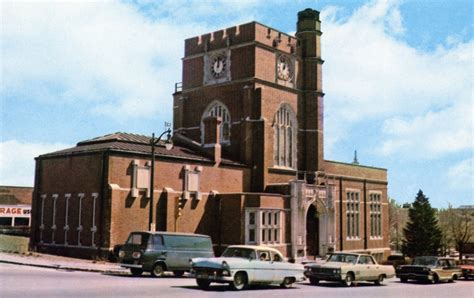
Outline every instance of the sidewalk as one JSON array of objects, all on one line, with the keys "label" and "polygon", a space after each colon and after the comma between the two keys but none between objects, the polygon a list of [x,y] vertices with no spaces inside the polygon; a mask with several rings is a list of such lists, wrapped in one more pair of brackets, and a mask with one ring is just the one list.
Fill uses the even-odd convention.
[{"label": "sidewalk", "polygon": [[55,269],[68,270],[94,272],[98,272],[108,274],[129,274],[129,270],[120,267],[117,263],[113,263],[98,261],[78,259],[38,253],[24,254],[20,254],[0,252],[0,263],[4,263],[22,265]]}]

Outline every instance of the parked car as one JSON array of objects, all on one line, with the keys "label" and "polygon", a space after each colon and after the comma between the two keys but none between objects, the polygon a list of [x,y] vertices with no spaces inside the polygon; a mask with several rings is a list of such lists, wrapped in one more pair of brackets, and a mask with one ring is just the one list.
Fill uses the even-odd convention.
[{"label": "parked car", "polygon": [[409,280],[428,281],[432,283],[436,283],[443,280],[450,282],[452,282],[460,277],[462,273],[460,268],[456,266],[454,259],[450,258],[431,256],[419,256],[414,258],[411,265],[404,265],[397,268],[396,275],[402,282],[406,282]]},{"label": "parked car", "polygon": [[462,271],[462,276],[466,279],[473,278],[474,276],[474,259],[463,259],[465,260],[461,260],[460,267],[460,268]]},{"label": "parked car", "polygon": [[189,261],[191,258],[200,257],[213,257],[214,254],[210,237],[206,235],[180,233],[158,232],[141,232],[137,231],[130,233],[127,241],[121,248],[119,252],[119,260],[122,267],[129,268],[132,275],[137,276],[141,275],[144,271],[148,271],[154,276],[162,276],[165,271],[173,271],[175,276],[182,276],[185,271],[190,271],[191,267]]},{"label": "parked car", "polygon": [[285,288],[291,287],[293,283],[304,280],[304,266],[300,264],[295,264],[284,261],[283,257],[279,251],[270,247],[245,245],[236,245],[227,247],[220,258],[196,258],[192,259],[192,267],[195,274],[197,285],[202,289],[208,289],[211,283],[228,283],[233,290],[241,290],[252,284],[268,285],[273,284],[280,285]]},{"label": "parked car", "polygon": [[331,253],[324,263],[309,264],[305,266],[305,276],[309,278],[311,284],[316,285],[322,280],[329,281],[337,281],[342,282],[347,286],[353,285],[355,281],[371,281],[380,286],[386,278],[391,278],[395,276],[395,271],[392,265],[379,265],[371,255],[352,253]]}]

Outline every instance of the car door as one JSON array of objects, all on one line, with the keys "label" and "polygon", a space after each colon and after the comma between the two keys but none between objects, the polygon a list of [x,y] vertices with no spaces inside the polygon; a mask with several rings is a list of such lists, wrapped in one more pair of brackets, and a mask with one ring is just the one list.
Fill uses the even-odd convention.
[{"label": "car door", "polygon": [[369,274],[370,268],[367,263],[367,257],[365,256],[360,256],[356,265],[355,264],[356,270],[355,269],[356,274],[355,279],[358,280],[365,280],[369,279]]},{"label": "car door", "polygon": [[448,274],[448,277],[446,278],[451,278],[456,274],[457,274],[459,278],[459,272],[458,268],[457,268],[454,260],[450,259],[448,259],[447,261],[446,259],[447,267],[448,269],[446,270]]},{"label": "car door", "polygon": [[375,261],[372,256],[366,256],[367,273],[367,277],[365,277],[369,280],[376,280],[381,272],[381,269],[380,269],[378,264]]},{"label": "car door", "polygon": [[283,259],[281,255],[275,252],[271,252],[271,262],[273,269],[273,283],[277,283],[278,284],[282,283],[285,277],[289,276],[293,276],[295,275],[289,268],[288,263],[284,262],[283,263]]},{"label": "car door", "polygon": [[264,250],[257,250],[257,258],[254,262],[254,274],[256,283],[269,284],[273,282],[274,269],[271,260],[270,251]]},{"label": "car door", "polygon": [[437,262],[437,268],[438,268],[437,272],[440,279],[444,280],[449,278],[448,276],[449,274],[447,269],[448,265],[445,259],[439,259]]}]

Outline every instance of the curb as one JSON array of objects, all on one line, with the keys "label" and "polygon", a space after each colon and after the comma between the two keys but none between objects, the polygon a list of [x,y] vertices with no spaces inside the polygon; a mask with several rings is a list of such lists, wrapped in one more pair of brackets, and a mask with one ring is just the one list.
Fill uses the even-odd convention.
[{"label": "curb", "polygon": [[100,269],[86,268],[74,267],[59,265],[54,264],[54,265],[35,264],[13,261],[4,260],[0,260],[0,263],[12,264],[17,265],[35,267],[52,269],[61,270],[76,271],[91,272],[107,274],[125,275],[129,275],[128,271],[114,270],[107,269],[107,270]]}]

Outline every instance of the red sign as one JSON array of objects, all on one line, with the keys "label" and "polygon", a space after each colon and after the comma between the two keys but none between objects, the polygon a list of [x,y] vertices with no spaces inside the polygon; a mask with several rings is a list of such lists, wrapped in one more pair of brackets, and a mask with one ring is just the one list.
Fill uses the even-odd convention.
[{"label": "red sign", "polygon": [[31,207],[24,207],[3,205],[1,206],[0,207],[0,216],[4,217],[5,216],[30,216],[31,212]]}]

